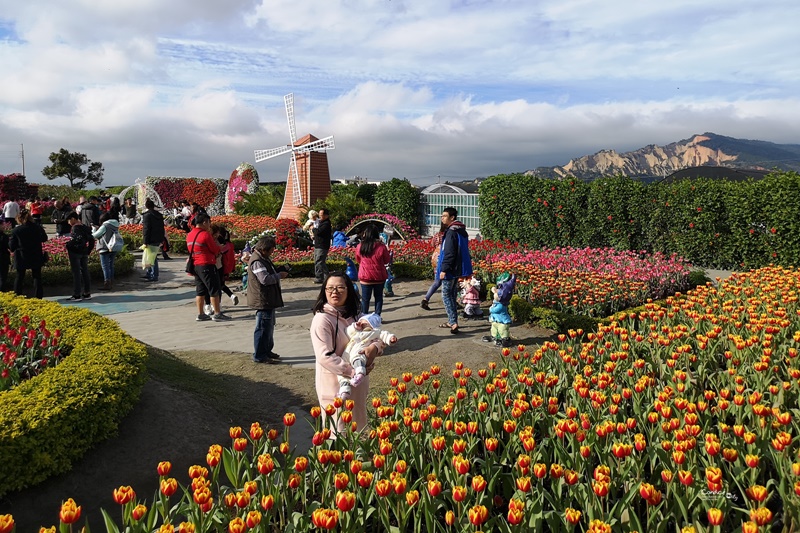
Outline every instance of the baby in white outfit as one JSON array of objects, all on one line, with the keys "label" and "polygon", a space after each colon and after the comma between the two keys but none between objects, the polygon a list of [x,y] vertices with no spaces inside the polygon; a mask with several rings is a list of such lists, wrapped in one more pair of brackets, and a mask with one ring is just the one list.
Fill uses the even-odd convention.
[{"label": "baby in white outfit", "polygon": [[362,352],[374,339],[379,339],[386,345],[397,343],[397,337],[392,333],[381,330],[381,317],[373,312],[363,316],[357,321],[349,326],[346,330],[350,340],[345,348],[342,358],[350,362],[355,372],[352,378],[337,376],[340,385],[339,396],[343,399],[349,398],[352,388],[358,386],[366,374],[367,357]]}]

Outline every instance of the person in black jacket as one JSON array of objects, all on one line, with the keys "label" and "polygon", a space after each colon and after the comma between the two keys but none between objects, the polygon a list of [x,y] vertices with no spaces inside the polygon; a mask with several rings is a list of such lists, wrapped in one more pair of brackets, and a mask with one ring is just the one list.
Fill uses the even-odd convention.
[{"label": "person in black jacket", "polygon": [[68,255],[73,278],[73,295],[65,300],[71,302],[77,302],[91,299],[90,276],[88,265],[88,257],[95,246],[95,242],[91,228],[81,223],[81,216],[72,211],[66,218],[71,228],[70,239],[65,245]]},{"label": "person in black jacket", "polygon": [[314,242],[315,284],[322,284],[329,273],[326,261],[331,244],[332,236],[332,228],[328,209],[324,208],[319,210],[319,215],[320,219],[318,227],[314,232]]},{"label": "person in black jacket", "polygon": [[0,228],[0,291],[4,292],[8,290],[8,278],[10,267],[10,262],[11,260],[9,248],[9,235],[4,228]]},{"label": "person in black jacket", "polygon": [[152,199],[145,200],[145,211],[142,216],[143,230],[143,241],[144,245],[155,248],[154,253],[155,257],[154,264],[146,270],[146,279],[149,281],[157,282],[159,277],[158,253],[160,253],[162,244],[165,238],[165,231],[163,215],[155,209],[155,205]]},{"label": "person in black jacket", "polygon": [[254,332],[254,345],[253,362],[258,363],[277,363],[280,357],[273,352],[274,342],[275,313],[278,308],[284,306],[282,298],[280,281],[288,276],[288,268],[284,266],[276,267],[270,257],[275,248],[275,241],[273,237],[267,236],[259,239],[255,246],[247,268],[248,279],[247,290],[248,305],[256,310],[256,326]]},{"label": "person in black jacket", "polygon": [[15,294],[22,295],[22,288],[26,270],[30,268],[33,279],[34,291],[34,297],[41,299],[43,295],[43,289],[41,281],[41,269],[44,262],[43,257],[42,243],[48,240],[47,234],[41,225],[36,224],[31,217],[30,212],[26,209],[22,209],[17,217],[18,225],[14,229],[9,240],[9,249],[14,252],[14,264],[17,274],[14,285]]}]

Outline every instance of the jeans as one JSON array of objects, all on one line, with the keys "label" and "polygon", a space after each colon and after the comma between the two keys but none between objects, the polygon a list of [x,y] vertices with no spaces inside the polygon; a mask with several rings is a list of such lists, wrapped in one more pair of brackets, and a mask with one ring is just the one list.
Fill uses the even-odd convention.
[{"label": "jeans", "polygon": [[158,257],[156,256],[153,266],[147,268],[146,272],[147,278],[154,281],[158,281],[159,273],[158,261]]},{"label": "jeans", "polygon": [[254,332],[254,348],[253,361],[266,361],[273,353],[274,343],[275,309],[256,310],[256,326]]},{"label": "jeans", "polygon": [[370,284],[360,283],[361,291],[361,312],[365,314],[369,313],[369,305],[371,297],[374,296],[375,304],[375,313],[381,316],[383,303],[383,284]]},{"label": "jeans", "polygon": [[118,252],[107,252],[99,254],[100,258],[100,261],[104,279],[106,282],[110,282],[114,280],[114,266],[115,258]]},{"label": "jeans", "polygon": [[[90,286],[90,276],[88,268],[88,254],[78,254],[70,251],[68,255],[73,278],[73,296],[79,298],[83,295],[87,295],[91,293]],[[83,284],[83,292],[81,290]]]},{"label": "jeans", "polygon": [[451,325],[457,325],[458,321],[458,311],[456,298],[459,286],[457,277],[452,279],[446,279],[442,280],[442,297],[444,305],[448,318],[448,323]]},{"label": "jeans", "polygon": [[[41,267],[34,267],[30,268],[33,279],[34,297],[41,299],[43,296],[43,288],[41,280]],[[23,294],[22,290],[26,269],[17,266],[17,275],[14,284],[14,291],[16,295],[21,295]]]},{"label": "jeans", "polygon": [[429,302],[434,293],[438,290],[442,283],[442,280],[439,278],[437,276],[430,286],[424,298],[424,299]]},{"label": "jeans", "polygon": [[326,262],[328,250],[324,249],[314,248],[314,263],[315,281],[324,282],[329,272]]}]

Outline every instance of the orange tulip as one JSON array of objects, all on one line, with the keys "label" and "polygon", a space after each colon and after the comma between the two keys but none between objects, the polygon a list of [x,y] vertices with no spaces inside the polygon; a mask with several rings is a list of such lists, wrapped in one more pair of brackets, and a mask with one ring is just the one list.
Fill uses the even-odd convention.
[{"label": "orange tulip", "polygon": [[419,492],[416,490],[412,490],[407,493],[406,494],[406,501],[408,506],[411,507],[417,504],[420,498]]},{"label": "orange tulip", "polygon": [[466,488],[462,486],[457,485],[452,487],[452,496],[454,501],[458,502],[462,502],[466,499],[467,493]]},{"label": "orange tulip", "polygon": [[296,421],[296,415],[293,413],[286,413],[283,418],[283,422],[286,427],[288,427],[293,426]]},{"label": "orange tulip", "polygon": [[375,490],[379,497],[387,497],[392,491],[392,485],[389,479],[384,478],[375,483]]},{"label": "orange tulip", "polygon": [[129,486],[120,486],[119,488],[113,490],[113,499],[117,504],[124,505],[136,499],[135,491]]},{"label": "orange tulip", "polygon": [[351,492],[347,491],[338,491],[335,496],[335,500],[336,506],[340,511],[344,512],[348,512],[354,508],[356,501],[355,494]]},{"label": "orange tulip", "polygon": [[707,516],[709,524],[714,526],[718,526],[722,523],[724,516],[723,512],[717,508],[710,508],[707,512]]},{"label": "orange tulip", "polygon": [[65,524],[71,524],[76,522],[80,519],[81,513],[81,506],[77,506],[75,502],[71,497],[67,501],[62,504],[59,515],[60,521]]},{"label": "orange tulip", "polygon": [[171,470],[171,463],[168,461],[163,461],[158,464],[157,469],[158,475],[164,477],[168,475],[170,475],[169,474]]},{"label": "orange tulip", "polygon": [[245,521],[247,528],[252,529],[256,527],[260,524],[262,518],[262,514],[256,510],[248,512]]},{"label": "orange tulip", "polygon": [[243,519],[238,516],[229,522],[228,529],[228,533],[244,533],[247,528],[245,523]]},{"label": "orange tulip", "polygon": [[523,492],[529,492],[531,489],[531,482],[530,477],[520,477],[515,480],[517,489]]},{"label": "orange tulip", "polygon": [[332,530],[337,526],[339,518],[339,513],[336,509],[317,508],[312,514],[312,522],[317,528]]},{"label": "orange tulip", "polygon": [[745,492],[750,499],[756,502],[761,503],[767,499],[768,495],[767,489],[763,486],[759,485],[754,485],[747,488]]},{"label": "orange tulip", "polygon": [[142,504],[138,504],[131,512],[131,516],[134,521],[139,521],[143,517],[144,517],[147,512],[147,507]]},{"label": "orange tulip", "polygon": [[15,522],[11,514],[0,515],[0,533],[10,533],[14,530],[15,526]]},{"label": "orange tulip", "polygon": [[442,491],[442,485],[440,481],[435,479],[430,479],[427,483],[427,489],[430,496],[436,498]]},{"label": "orange tulip", "polygon": [[195,533],[195,529],[196,529],[194,524],[190,522],[183,522],[179,525],[178,529],[179,533]]},{"label": "orange tulip", "polygon": [[231,427],[229,430],[229,435],[232,440],[234,440],[241,437],[242,433],[242,428],[237,426],[235,427]]},{"label": "orange tulip", "polygon": [[261,497],[260,503],[261,507],[266,511],[269,511],[274,505],[274,497],[271,495],[265,495]]},{"label": "orange tulip", "polygon": [[481,505],[477,505],[468,510],[470,511],[468,513],[469,520],[473,525],[478,526],[484,523],[488,516],[488,510],[485,506]]},{"label": "orange tulip", "polygon": [[174,478],[168,478],[166,479],[162,479],[160,483],[160,489],[163,494],[168,497],[172,496],[177,490],[178,486],[177,480]]},{"label": "orange tulip", "polygon": [[765,507],[750,510],[750,517],[751,521],[755,522],[759,526],[764,526],[768,524],[772,521],[773,516],[771,510]]},{"label": "orange tulip", "polygon": [[452,510],[448,510],[445,515],[445,522],[448,526],[452,526],[455,522],[455,515],[453,511]]},{"label": "orange tulip", "polygon": [[274,467],[274,462],[272,458],[269,454],[263,454],[258,457],[257,463],[257,467],[260,474],[264,475],[268,475],[273,471]]},{"label": "orange tulip", "polygon": [[483,476],[477,475],[472,478],[471,483],[472,489],[476,492],[481,492],[486,489],[487,483]]},{"label": "orange tulip", "polygon": [[581,515],[581,511],[571,508],[567,508],[565,511],[565,518],[568,523],[572,525],[577,525],[580,521]]}]

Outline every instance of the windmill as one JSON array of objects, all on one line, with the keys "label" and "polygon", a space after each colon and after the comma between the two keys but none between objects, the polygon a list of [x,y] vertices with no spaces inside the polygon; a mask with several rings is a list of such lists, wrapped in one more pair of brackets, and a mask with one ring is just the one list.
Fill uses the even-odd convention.
[{"label": "windmill", "polygon": [[278,218],[292,218],[297,219],[300,213],[300,206],[309,206],[317,199],[326,197],[330,192],[330,178],[326,151],[335,148],[333,135],[319,140],[311,134],[307,135],[298,140],[296,136],[296,130],[294,117],[293,94],[291,93],[284,97],[291,144],[284,146],[266,150],[255,150],[255,162],[261,162],[290,152],[291,157],[284,200]]}]

